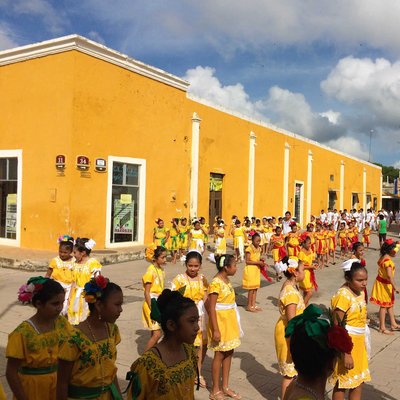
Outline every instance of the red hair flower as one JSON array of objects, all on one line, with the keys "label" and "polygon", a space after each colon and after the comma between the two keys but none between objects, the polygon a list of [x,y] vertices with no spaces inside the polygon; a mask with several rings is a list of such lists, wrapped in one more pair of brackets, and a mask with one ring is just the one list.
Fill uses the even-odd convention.
[{"label": "red hair flower", "polygon": [[353,344],[352,340],[350,336],[345,328],[337,325],[333,325],[335,326],[330,327],[327,334],[328,338],[328,345],[329,347],[338,351],[344,353],[350,354],[353,348]]},{"label": "red hair flower", "polygon": [[107,285],[109,281],[108,279],[101,275],[99,275],[95,277],[95,282],[97,286],[101,289],[104,289]]}]

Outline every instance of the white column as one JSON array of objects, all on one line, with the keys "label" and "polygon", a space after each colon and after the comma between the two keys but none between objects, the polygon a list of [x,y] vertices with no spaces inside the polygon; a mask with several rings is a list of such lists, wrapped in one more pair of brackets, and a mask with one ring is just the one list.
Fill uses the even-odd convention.
[{"label": "white column", "polygon": [[304,226],[310,221],[310,217],[312,212],[312,163],[313,159],[312,157],[313,153],[310,149],[308,152],[308,157],[307,178],[307,212]]},{"label": "white column", "polygon": [[283,203],[282,217],[284,214],[288,209],[288,199],[289,171],[289,164],[290,150],[290,146],[286,141],[285,145],[284,154],[284,166],[283,187],[283,200],[282,205]]},{"label": "white column", "polygon": [[197,217],[198,199],[198,188],[199,166],[199,146],[200,126],[201,119],[194,111],[192,119],[192,138],[191,161],[190,188],[190,218]]},{"label": "white column", "polygon": [[255,177],[255,156],[256,136],[254,132],[250,132],[249,141],[249,159],[248,182],[248,206],[247,215],[251,218],[254,214],[254,201],[255,183],[254,185]]},{"label": "white column", "polygon": [[[381,174],[380,178],[379,195],[377,203],[377,210],[382,209],[382,195],[383,179],[383,175]],[[375,211],[377,211],[376,209]]]},{"label": "white column", "polygon": [[345,162],[343,161],[341,161],[340,170],[340,194],[339,207],[343,212],[344,206],[344,182],[345,166]]},{"label": "white column", "polygon": [[363,191],[362,195],[363,197],[362,201],[363,207],[364,212],[366,212],[366,192],[367,176],[367,172],[365,167],[363,170]]}]

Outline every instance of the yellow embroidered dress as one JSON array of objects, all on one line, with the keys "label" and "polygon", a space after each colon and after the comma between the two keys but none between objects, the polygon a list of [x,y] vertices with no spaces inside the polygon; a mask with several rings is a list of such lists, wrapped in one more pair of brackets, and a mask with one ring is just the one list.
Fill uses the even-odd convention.
[{"label": "yellow embroidered dress", "polygon": [[70,325],[65,317],[59,316],[55,321],[55,329],[44,333],[40,333],[33,323],[29,320],[22,322],[13,332],[9,334],[6,352],[7,357],[23,360],[19,374],[20,379],[24,390],[30,400],[56,400],[56,394],[57,368],[59,349],[63,342],[68,339],[68,334],[71,329]]},{"label": "yellow embroidered dress", "polygon": [[207,323],[207,315],[205,311],[204,304],[204,299],[208,289],[208,284],[207,280],[204,275],[200,274],[193,279],[189,277],[186,273],[177,275],[172,282],[172,290],[178,290],[185,287],[185,291],[183,296],[191,299],[195,302],[198,309],[200,319],[199,322],[199,326],[200,328],[195,339],[194,346],[198,347],[203,343],[207,342],[207,335],[206,331]]},{"label": "yellow embroidered dress", "polygon": [[347,319],[346,324],[346,328],[353,342],[353,349],[351,353],[354,364],[354,368],[349,370],[344,367],[344,362],[342,356],[336,359],[334,371],[329,380],[333,387],[338,381],[338,387],[342,389],[348,389],[355,388],[364,382],[371,381],[368,363],[367,350],[365,340],[365,335],[367,315],[367,309],[364,291],[357,296],[352,293],[348,288],[342,286],[331,299],[331,306],[332,310],[338,309],[346,313]]},{"label": "yellow embroidered dress", "polygon": [[378,263],[379,268],[378,273],[373,286],[370,299],[371,302],[383,307],[389,308],[393,306],[395,300],[394,291],[393,287],[388,278],[387,268],[392,268],[392,277],[394,277],[395,271],[395,265],[393,261],[389,256],[384,256]]},{"label": "yellow embroidered dress", "polygon": [[302,261],[304,266],[304,280],[299,283],[299,287],[304,291],[310,291],[314,289],[317,290],[318,286],[316,282],[314,270],[315,269],[313,265],[315,257],[315,253],[310,249],[308,250],[302,249],[298,256],[299,261]]},{"label": "yellow embroidered dress", "polygon": [[196,250],[202,253],[203,253],[204,249],[204,233],[201,229],[195,230],[197,229],[191,229],[190,232],[191,236],[191,240],[189,246],[191,251],[192,250]]},{"label": "yellow embroidered dress", "polygon": [[[187,358],[184,360],[172,366],[167,366],[153,350],[150,350],[145,353],[132,364],[131,371],[135,373],[138,377],[134,381],[139,381],[140,392],[135,400],[149,400],[153,399],[162,400],[194,400],[194,394],[195,380],[197,377],[197,355],[193,345],[183,344],[183,345]],[[127,399],[132,399],[132,390],[138,389],[130,387],[128,392]]]},{"label": "yellow embroidered dress", "polygon": [[[256,265],[246,265],[244,269],[243,274],[242,283],[243,289],[249,290],[254,289],[258,289],[260,286],[260,268]],[[250,261],[260,261],[261,255],[261,245],[257,248],[252,244],[246,248],[245,252],[250,254]]]},{"label": "yellow embroidered dress", "polygon": [[216,237],[215,242],[216,250],[215,248],[215,253],[219,255],[226,254],[226,244],[225,231],[223,227],[219,227],[221,228],[218,228]]},{"label": "yellow embroidered dress", "polygon": [[173,226],[171,226],[170,231],[169,229],[170,235],[168,241],[168,249],[172,251],[177,251],[179,248],[179,228],[177,228]]},{"label": "yellow embroidered dress", "polygon": [[68,310],[68,318],[71,324],[77,325],[88,317],[88,306],[82,295],[84,289],[84,285],[93,277],[101,272],[102,265],[94,258],[88,258],[86,262],[82,263],[74,263],[73,270],[74,285],[71,290],[70,297],[70,302]]},{"label": "yellow embroidered dress", "polygon": [[179,225],[179,249],[183,250],[187,250],[188,246],[188,236],[190,229],[191,228],[186,225]]},{"label": "yellow embroidered dress", "polygon": [[[94,341],[90,338],[77,327],[73,328],[67,341],[61,347],[58,358],[67,361],[74,362],[68,391],[69,391],[68,399],[81,399],[112,400],[110,386],[113,382],[117,372],[116,361],[117,353],[116,346],[120,343],[121,339],[117,325],[111,323],[107,323],[108,333],[108,338],[102,340]],[[84,396],[88,391],[92,391],[94,397]],[[99,393],[97,397],[95,395],[96,391]]]},{"label": "yellow embroidered dress", "polygon": [[153,232],[154,238],[154,244],[158,247],[166,247],[166,240],[168,229],[164,227],[163,228],[155,227]]},{"label": "yellow embroidered dress", "polygon": [[241,343],[240,338],[242,334],[240,324],[240,317],[235,300],[235,292],[230,282],[226,283],[218,277],[214,277],[209,286],[208,293],[217,293],[216,313],[218,328],[222,337],[219,343],[212,340],[212,329],[210,321],[208,327],[208,349],[215,351],[228,351],[237,348]]},{"label": "yellow embroidered dress", "polygon": [[65,299],[62,311],[63,316],[68,314],[68,308],[69,300],[72,284],[74,281],[73,273],[73,269],[75,258],[72,256],[70,260],[64,261],[58,256],[50,260],[49,267],[52,271],[51,278],[61,284],[65,291]]},{"label": "yellow embroidered dress", "polygon": [[[142,276],[143,290],[146,283],[151,283],[150,292],[150,298],[157,298],[161,294],[164,289],[165,283],[165,271],[161,268],[152,264],[147,268],[146,273]],[[160,330],[161,328],[159,324],[155,321],[151,320],[150,315],[151,310],[149,306],[145,300],[142,306],[142,319],[144,326],[152,330]]]},{"label": "yellow embroidered dress", "polygon": [[288,255],[289,257],[293,256],[297,257],[300,251],[300,246],[299,237],[297,233],[293,233],[289,232],[287,236],[287,243]]},{"label": "yellow embroidered dress", "polygon": [[302,314],[305,308],[305,306],[302,295],[296,287],[286,284],[282,289],[279,295],[279,307],[280,317],[275,327],[275,336],[274,334],[276,351],[279,367],[279,371],[282,376],[293,377],[297,375],[297,371],[295,369],[290,352],[289,339],[285,337],[285,330],[288,323],[286,312],[286,307],[291,304],[296,304],[296,316]]}]

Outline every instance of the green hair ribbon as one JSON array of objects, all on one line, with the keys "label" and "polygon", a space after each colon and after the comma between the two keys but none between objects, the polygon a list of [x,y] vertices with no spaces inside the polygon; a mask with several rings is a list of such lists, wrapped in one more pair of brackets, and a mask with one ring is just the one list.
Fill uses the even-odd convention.
[{"label": "green hair ribbon", "polygon": [[27,284],[40,285],[44,285],[42,284],[46,283],[49,279],[50,278],[39,276],[35,277],[31,277],[28,281]]},{"label": "green hair ribbon", "polygon": [[328,329],[331,325],[329,321],[320,317],[322,314],[322,310],[313,304],[311,304],[305,309],[303,313],[291,319],[288,324],[285,330],[285,337],[290,337],[294,331],[297,326],[304,325],[306,333],[308,336],[313,338],[324,347],[326,347],[326,343],[324,346],[316,337],[326,337]]}]

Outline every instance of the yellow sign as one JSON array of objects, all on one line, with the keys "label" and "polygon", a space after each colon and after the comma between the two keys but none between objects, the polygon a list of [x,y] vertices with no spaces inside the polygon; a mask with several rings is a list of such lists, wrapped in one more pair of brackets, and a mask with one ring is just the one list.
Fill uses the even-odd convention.
[{"label": "yellow sign", "polygon": [[10,204],[17,204],[17,194],[8,194],[7,199],[7,203]]},{"label": "yellow sign", "polygon": [[217,191],[222,191],[223,181],[223,179],[218,177],[210,177],[210,191],[214,191],[219,192]]},{"label": "yellow sign", "polygon": [[131,204],[132,202],[132,195],[130,194],[121,194],[120,197],[120,203],[123,204]]}]

